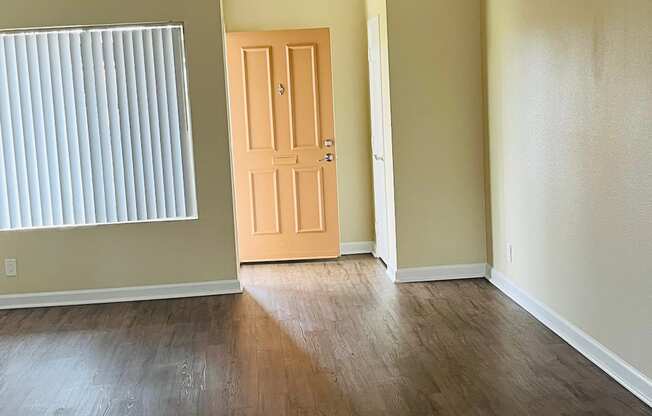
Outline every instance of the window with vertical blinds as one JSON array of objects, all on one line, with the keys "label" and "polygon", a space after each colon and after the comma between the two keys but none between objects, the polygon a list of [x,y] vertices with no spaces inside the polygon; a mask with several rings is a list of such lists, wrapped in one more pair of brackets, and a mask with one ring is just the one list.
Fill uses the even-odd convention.
[{"label": "window with vertical blinds", "polygon": [[197,214],[190,122],[188,108],[183,29],[179,24],[106,27],[0,32],[0,230],[194,218]]}]

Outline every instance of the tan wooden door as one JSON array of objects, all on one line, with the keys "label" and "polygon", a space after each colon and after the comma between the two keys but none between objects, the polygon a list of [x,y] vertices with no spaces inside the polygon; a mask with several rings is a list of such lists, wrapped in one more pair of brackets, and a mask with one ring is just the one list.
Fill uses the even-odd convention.
[{"label": "tan wooden door", "polygon": [[227,59],[229,78],[235,199],[240,262],[324,258],[330,258],[339,256],[339,233],[333,112],[330,36],[328,28],[302,30],[259,32],[235,32],[227,34]]}]

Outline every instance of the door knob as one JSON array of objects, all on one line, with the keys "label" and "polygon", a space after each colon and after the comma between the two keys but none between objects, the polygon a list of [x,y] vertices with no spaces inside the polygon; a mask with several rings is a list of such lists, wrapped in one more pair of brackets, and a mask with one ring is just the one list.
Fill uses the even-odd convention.
[{"label": "door knob", "polygon": [[334,159],[334,155],[331,153],[327,153],[324,157],[324,158],[319,160],[319,162],[325,161],[328,162],[332,162]]}]

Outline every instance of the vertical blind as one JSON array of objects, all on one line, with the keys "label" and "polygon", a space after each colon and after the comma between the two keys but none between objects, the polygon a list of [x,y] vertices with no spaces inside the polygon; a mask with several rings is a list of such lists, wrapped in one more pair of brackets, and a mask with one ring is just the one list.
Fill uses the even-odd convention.
[{"label": "vertical blind", "polygon": [[162,25],[0,32],[0,229],[5,229],[144,221],[195,217],[197,213],[188,103],[182,25]]}]

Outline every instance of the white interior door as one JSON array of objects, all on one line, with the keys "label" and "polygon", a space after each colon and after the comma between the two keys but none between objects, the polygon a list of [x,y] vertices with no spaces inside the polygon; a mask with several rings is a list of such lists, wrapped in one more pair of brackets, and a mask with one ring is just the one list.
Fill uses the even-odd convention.
[{"label": "white interior door", "polygon": [[375,16],[368,21],[368,45],[371,119],[372,141],[375,214],[376,255],[388,265],[389,259],[388,226],[386,174],[385,151],[385,136],[383,116],[382,76],[380,34],[380,26],[379,17]]}]

